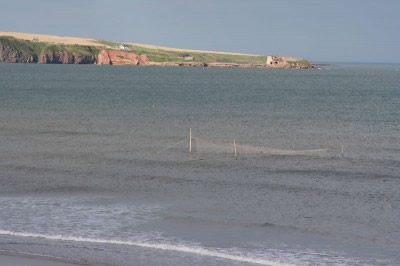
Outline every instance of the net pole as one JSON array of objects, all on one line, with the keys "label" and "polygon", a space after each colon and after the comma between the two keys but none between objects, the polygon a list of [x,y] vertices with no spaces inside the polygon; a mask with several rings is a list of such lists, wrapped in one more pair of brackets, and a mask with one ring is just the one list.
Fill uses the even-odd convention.
[{"label": "net pole", "polygon": [[344,145],[341,145],[341,157],[344,158]]},{"label": "net pole", "polygon": [[237,159],[237,151],[236,142],[234,138],[233,142],[234,150],[234,154],[236,161]]},{"label": "net pole", "polygon": [[189,131],[189,152],[191,155],[192,151],[192,128],[190,128]]}]

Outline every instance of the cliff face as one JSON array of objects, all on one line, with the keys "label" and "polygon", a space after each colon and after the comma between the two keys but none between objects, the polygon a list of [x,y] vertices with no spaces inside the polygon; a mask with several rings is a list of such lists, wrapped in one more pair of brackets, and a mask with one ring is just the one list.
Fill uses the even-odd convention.
[{"label": "cliff face", "polygon": [[78,46],[52,45],[21,40],[9,37],[0,37],[0,62],[17,63],[32,63],[55,64],[93,64],[96,62],[98,50],[92,47],[84,46]]},{"label": "cliff face", "polygon": [[7,42],[0,41],[0,62],[17,63],[36,63],[38,59],[36,55],[31,51],[21,50]]},{"label": "cliff face", "polygon": [[148,59],[146,55],[138,55],[134,53],[115,50],[103,50],[98,54],[97,63],[98,64],[120,65],[145,65],[148,63]]},{"label": "cliff face", "polygon": [[146,65],[148,62],[148,57],[145,55],[139,55],[131,52],[127,52],[116,50],[95,50],[90,47],[84,47],[47,46],[31,42],[4,38],[0,38],[0,62],[15,63],[30,63],[53,64],[93,64],[126,65]]},{"label": "cliff face", "polygon": [[65,51],[47,51],[43,53],[42,53],[39,58],[38,63],[47,64],[93,64],[96,62],[96,58],[92,56],[88,55],[80,55],[76,53],[73,53]]}]

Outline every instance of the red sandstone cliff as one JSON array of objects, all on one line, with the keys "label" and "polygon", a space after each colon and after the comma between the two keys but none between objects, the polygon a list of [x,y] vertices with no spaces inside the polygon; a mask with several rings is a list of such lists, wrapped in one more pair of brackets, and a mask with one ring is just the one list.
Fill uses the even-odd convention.
[{"label": "red sandstone cliff", "polygon": [[97,63],[98,64],[120,65],[146,65],[148,62],[148,57],[145,55],[138,55],[134,53],[126,52],[115,50],[103,50],[98,54]]}]

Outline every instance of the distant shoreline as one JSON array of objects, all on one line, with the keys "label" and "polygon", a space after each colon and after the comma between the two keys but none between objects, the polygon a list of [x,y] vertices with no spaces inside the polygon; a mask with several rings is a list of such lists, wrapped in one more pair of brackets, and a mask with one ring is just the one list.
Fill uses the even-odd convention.
[{"label": "distant shoreline", "polygon": [[248,54],[181,49],[135,43],[117,42],[71,37],[45,35],[25,33],[5,32],[0,32],[0,62],[13,63],[67,64],[88,64],[111,65],[132,65],[192,67],[242,68],[282,68],[303,69],[314,68],[314,65],[310,64],[308,60],[296,57]]}]

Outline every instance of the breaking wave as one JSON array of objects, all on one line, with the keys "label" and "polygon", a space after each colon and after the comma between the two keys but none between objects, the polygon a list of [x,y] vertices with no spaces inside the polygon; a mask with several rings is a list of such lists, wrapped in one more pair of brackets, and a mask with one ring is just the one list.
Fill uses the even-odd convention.
[{"label": "breaking wave", "polygon": [[266,259],[248,256],[238,255],[212,250],[202,247],[193,247],[182,245],[178,245],[159,243],[151,243],[139,242],[124,240],[112,240],[92,238],[87,238],[71,236],[41,234],[25,232],[17,232],[2,230],[0,230],[0,235],[6,235],[20,237],[24,237],[39,238],[48,240],[82,242],[88,243],[121,245],[134,246],[144,248],[150,248],[165,251],[172,251],[192,254],[202,256],[213,257],[230,260],[238,262],[250,263],[262,265],[275,266],[294,266],[294,265]]}]

